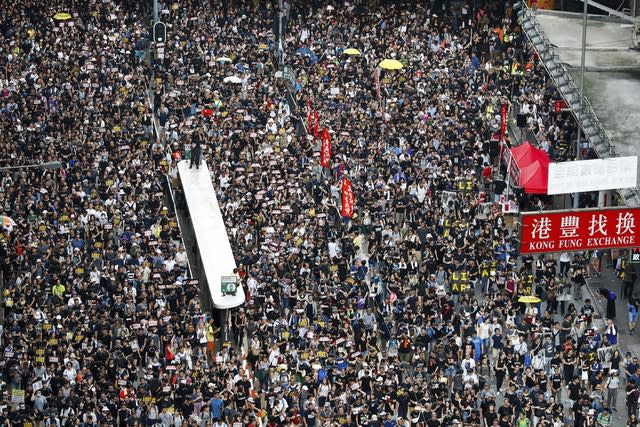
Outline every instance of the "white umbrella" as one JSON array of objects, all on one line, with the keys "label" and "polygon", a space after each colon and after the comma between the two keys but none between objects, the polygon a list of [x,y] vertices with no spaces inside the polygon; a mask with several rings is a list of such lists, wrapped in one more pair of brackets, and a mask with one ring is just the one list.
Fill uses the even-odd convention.
[{"label": "white umbrella", "polygon": [[226,83],[238,84],[242,83],[242,79],[240,77],[234,76],[229,76],[224,78],[223,82]]}]

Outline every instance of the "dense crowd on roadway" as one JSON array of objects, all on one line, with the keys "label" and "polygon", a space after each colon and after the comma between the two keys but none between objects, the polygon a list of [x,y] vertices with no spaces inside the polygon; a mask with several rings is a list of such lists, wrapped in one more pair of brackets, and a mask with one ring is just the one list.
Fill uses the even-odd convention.
[{"label": "dense crowd on roadway", "polygon": [[[526,107],[530,127],[546,150],[568,145],[576,128],[567,113],[553,110],[558,93],[517,26],[508,2],[371,2],[361,6],[341,1],[291,1],[283,41],[284,61],[297,73],[293,93],[298,109],[287,103],[288,83],[277,74],[277,5],[271,2],[191,0],[160,5],[160,17],[168,26],[163,59],[148,49],[150,6],[136,1],[19,1],[0,9],[0,146],[4,167],[61,161],[59,170],[5,169],[0,179],[0,210],[8,218],[0,247],[3,321],[0,394],[0,425],[7,426],[381,426],[636,426],[640,378],[638,358],[620,352],[617,325],[611,321],[599,327],[584,277],[600,272],[599,256],[518,257],[511,218],[478,202],[480,191],[488,202],[507,192],[497,169],[501,106],[515,100]],[[226,221],[248,301],[231,312],[230,342],[220,341],[221,328],[201,306],[197,287],[189,280],[187,254],[166,193],[166,177],[176,179],[176,165],[192,142],[201,144]],[[329,168],[322,168],[313,129],[306,129],[308,110],[318,112],[319,127],[328,129],[334,150]],[[349,219],[340,217],[340,181],[345,175],[352,180],[356,213]],[[403,62],[401,70],[382,70],[376,91],[376,65],[385,57]],[[631,331],[638,315],[631,276],[627,275]],[[539,296],[541,303],[522,304],[517,301],[524,293]],[[544,199],[521,200],[523,205],[543,206]],[[344,55],[345,48],[359,49],[361,55]],[[155,118],[162,138],[152,138]],[[614,413],[625,401],[627,414]],[[241,83],[223,82],[234,75]]]}]

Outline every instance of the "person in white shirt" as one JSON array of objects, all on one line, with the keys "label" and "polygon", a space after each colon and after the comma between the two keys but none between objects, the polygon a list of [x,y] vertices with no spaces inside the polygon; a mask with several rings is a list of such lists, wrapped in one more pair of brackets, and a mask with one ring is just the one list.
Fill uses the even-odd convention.
[{"label": "person in white shirt", "polygon": [[77,372],[73,367],[71,362],[68,362],[64,371],[63,372],[63,377],[68,381],[73,384],[75,384],[75,380]]},{"label": "person in white shirt", "polygon": [[187,265],[187,254],[182,244],[180,244],[180,245],[177,252],[176,251],[175,258],[176,264],[180,266],[181,268],[185,268]]},{"label": "person in white shirt", "polygon": [[609,378],[606,380],[607,392],[607,408],[616,408],[617,400],[618,390],[620,386],[620,379],[618,370],[612,369],[609,374]]},{"label": "person in white shirt", "polygon": [[483,353],[488,353],[490,344],[490,325],[487,321],[483,321],[479,322],[477,326],[477,332],[478,336],[482,341]]},{"label": "person in white shirt", "polygon": [[216,420],[213,425],[215,427],[227,427],[227,424],[224,422],[223,418],[220,418]]},{"label": "person in white shirt", "polygon": [[173,256],[169,256],[169,258],[168,259],[164,261],[165,270],[171,272],[176,264],[176,262]]},{"label": "person in white shirt", "polygon": [[137,296],[137,292],[136,288],[129,283],[127,283],[124,288],[123,291],[126,297],[135,300]]},{"label": "person in white shirt", "polygon": [[82,303],[81,299],[77,296],[73,296],[73,297],[69,299],[68,304],[67,304],[69,308],[76,306],[80,306]]},{"label": "person in white shirt", "polygon": [[466,373],[470,372],[474,370],[476,365],[475,361],[471,356],[470,354],[466,354],[468,355],[462,360],[461,364],[462,370]]},{"label": "person in white shirt", "polygon": [[426,197],[428,190],[428,189],[424,181],[421,181],[418,185],[416,189],[416,193],[419,203],[423,203]]},{"label": "person in white shirt", "polygon": [[268,357],[269,363],[273,367],[277,366],[280,357],[280,353],[279,348],[278,346],[274,344],[271,349]]},{"label": "person in white shirt", "polygon": [[338,244],[336,243],[335,239],[332,239],[329,243],[328,245],[329,257],[332,258],[336,257],[339,250]]},{"label": "person in white shirt", "polygon": [[514,336],[513,347],[514,353],[516,353],[522,355],[526,354],[528,350],[528,347],[525,341],[520,339],[520,337],[516,336],[515,338]]},{"label": "person in white shirt", "polygon": [[172,427],[174,424],[173,414],[169,413],[168,411],[168,407],[164,407],[161,412],[159,416],[160,420],[161,420],[163,427]]},{"label": "person in white shirt", "polygon": [[566,278],[569,271],[569,269],[571,261],[571,255],[567,252],[562,252],[559,259],[560,265],[559,276],[565,278]]},{"label": "person in white shirt", "polygon": [[476,373],[475,374],[475,370],[471,370],[464,373],[462,379],[463,380],[465,389],[469,389],[473,388],[479,384],[479,379]]}]

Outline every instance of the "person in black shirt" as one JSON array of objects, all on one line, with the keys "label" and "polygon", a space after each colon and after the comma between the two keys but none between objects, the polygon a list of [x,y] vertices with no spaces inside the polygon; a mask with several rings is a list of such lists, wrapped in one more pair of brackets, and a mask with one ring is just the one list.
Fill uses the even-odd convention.
[{"label": "person in black shirt", "polygon": [[501,179],[497,179],[493,181],[495,198],[494,200],[497,202],[502,194],[506,188],[506,182]]},{"label": "person in black shirt", "polygon": [[436,412],[431,412],[430,416],[426,423],[427,426],[430,427],[437,427],[441,425],[442,425],[442,420],[440,420],[437,416]]},{"label": "person in black shirt", "polygon": [[539,393],[534,401],[532,406],[534,414],[533,421],[533,425],[538,425],[538,422],[545,412],[547,403],[544,398],[544,393]]},{"label": "person in black shirt", "polygon": [[7,425],[7,423],[9,419],[8,407],[5,406],[2,410],[2,414],[0,416],[0,425]]},{"label": "person in black shirt", "polygon": [[[496,379],[496,388],[498,393],[502,392],[502,387],[507,371],[507,367],[505,361],[504,355],[501,353],[494,367],[494,371]],[[494,339],[494,346],[496,341]]]},{"label": "person in black shirt", "polygon": [[240,380],[235,384],[240,387],[241,387],[243,391],[245,396],[249,396],[251,387],[251,382],[248,378],[247,374],[244,374],[241,380]]},{"label": "person in black shirt", "polygon": [[246,399],[247,394],[245,394],[245,392],[242,386],[238,385],[237,385],[235,391],[233,395],[233,398],[235,402],[236,408],[238,411],[242,411],[244,408],[246,404]]},{"label": "person in black shirt", "polygon": [[305,401],[305,409],[303,412],[303,417],[305,421],[305,425],[308,427],[315,427],[318,415],[318,413],[314,405],[312,400]]},{"label": "person in black shirt", "polygon": [[494,421],[498,419],[498,415],[495,410],[495,403],[491,402],[493,403],[490,403],[486,411],[483,408],[483,419],[485,423],[486,426],[492,426]]},{"label": "person in black shirt", "polygon": [[544,371],[542,369],[538,371],[538,375],[537,382],[543,395],[545,393],[549,390],[548,389],[549,380]]},{"label": "person in black shirt", "polygon": [[522,257],[522,261],[526,271],[529,273],[533,273],[533,264],[534,260],[533,255],[529,254]]},{"label": "person in black shirt", "polygon": [[191,169],[195,163],[196,169],[199,169],[201,158],[201,148],[200,141],[198,137],[199,136],[194,136],[191,146],[191,153],[190,164],[189,168]]},{"label": "person in black shirt", "polygon": [[575,369],[576,357],[572,349],[565,354],[564,354],[562,362],[563,364],[564,375],[565,381],[570,380],[568,379],[573,378],[573,374]]},{"label": "person in black shirt", "polygon": [[556,401],[559,402],[561,401],[561,396],[563,379],[562,378],[559,367],[554,367],[554,373],[551,375],[550,380],[551,386],[551,390]]},{"label": "person in black shirt", "polygon": [[498,411],[501,417],[507,417],[508,421],[513,424],[514,416],[514,409],[508,399],[505,399],[503,406],[500,407]]},{"label": "person in black shirt", "polygon": [[469,426],[470,425],[480,425],[480,415],[478,411],[474,409],[466,420]]},{"label": "person in black shirt", "polygon": [[123,427],[128,425],[128,420],[131,414],[131,410],[126,406],[125,402],[122,402],[120,407],[117,412],[117,420],[118,426]]},{"label": "person in black shirt", "polygon": [[411,399],[410,393],[400,388],[396,394],[395,402],[396,401],[398,416],[405,416],[408,414],[408,410]]},{"label": "person in black shirt", "polygon": [[583,272],[581,267],[577,267],[574,271],[572,276],[572,280],[574,284],[574,296],[576,300],[582,300],[582,291],[583,287],[586,283]]},{"label": "person in black shirt", "polygon": [[592,409],[587,396],[582,396],[580,400],[575,402],[573,406],[574,417],[575,425],[578,426],[582,426],[586,420],[589,414],[589,411]]}]

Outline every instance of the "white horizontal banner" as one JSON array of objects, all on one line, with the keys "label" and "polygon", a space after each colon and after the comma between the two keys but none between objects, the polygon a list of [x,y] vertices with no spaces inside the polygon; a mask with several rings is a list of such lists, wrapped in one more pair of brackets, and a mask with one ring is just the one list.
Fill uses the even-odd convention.
[{"label": "white horizontal banner", "polygon": [[638,156],[628,156],[603,159],[587,160],[569,162],[553,163],[549,164],[548,181],[548,195],[593,191],[623,189],[637,186]]}]

